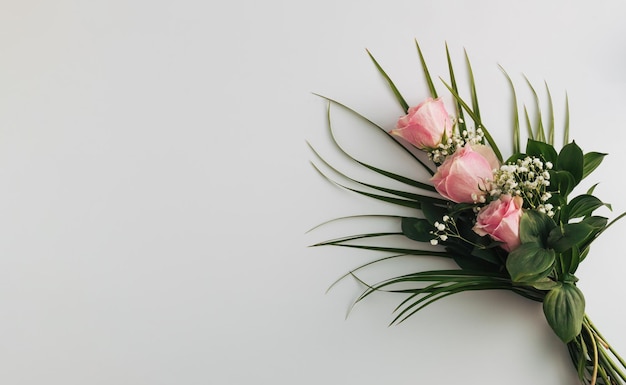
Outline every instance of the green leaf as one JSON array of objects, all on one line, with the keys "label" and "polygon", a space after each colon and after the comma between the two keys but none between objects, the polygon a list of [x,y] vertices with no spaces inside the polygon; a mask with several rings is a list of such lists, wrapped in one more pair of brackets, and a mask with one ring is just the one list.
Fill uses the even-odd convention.
[{"label": "green leaf", "polygon": [[[450,78],[450,82],[451,86],[454,91],[454,94],[459,94],[455,76],[453,67],[447,43],[445,45],[446,50],[446,54],[449,72]],[[463,107],[458,99],[456,102],[456,110],[458,119],[457,119],[461,133],[465,129],[466,125],[464,116],[463,111]],[[477,128],[479,125],[480,119],[479,115],[475,115],[476,117],[475,121]]]},{"label": "green leaf", "polygon": [[606,227],[608,220],[606,217],[596,216],[590,216],[582,220],[582,223],[585,223],[589,225],[595,229],[602,229]]},{"label": "green leaf", "polygon": [[565,170],[572,174],[577,185],[583,178],[583,172],[584,158],[583,153],[579,146],[573,141],[562,148],[558,156],[557,165],[557,170]]},{"label": "green leaf", "polygon": [[597,183],[593,185],[587,190],[586,194],[591,195],[592,195],[599,183]]},{"label": "green leaf", "polygon": [[519,116],[517,97],[515,90],[514,85],[510,77],[503,67],[499,66],[501,70],[504,74],[511,88],[512,99],[512,117],[513,125],[512,123],[513,130],[512,134],[513,144],[513,153],[519,153],[521,150],[521,144]]},{"label": "green leaf", "polygon": [[585,308],[585,301],[583,293],[577,287],[570,283],[566,283],[549,291],[544,299],[543,306],[544,313],[547,321],[555,333],[562,341],[566,343],[574,339],[581,332]]},{"label": "green leaf", "polygon": [[554,109],[552,98],[547,82],[544,82],[548,98],[548,110],[549,110],[548,114],[549,118],[548,125],[548,136],[547,140],[549,144],[554,145],[555,128]]},{"label": "green leaf", "polygon": [[463,108],[470,116],[475,123],[477,128],[480,127],[483,131],[485,137],[490,146],[494,152],[498,160],[501,162],[503,161],[503,157],[495,141],[488,130],[482,123],[480,119],[460,96],[456,90],[441,79],[444,85],[450,92],[454,98]]},{"label": "green leaf", "polygon": [[579,248],[575,244],[573,247],[560,254],[561,263],[562,269],[562,275],[570,275],[575,273],[581,261],[581,256]]},{"label": "green leaf", "polygon": [[532,210],[526,210],[520,219],[520,240],[522,244],[529,243],[536,243],[540,245],[545,245],[549,234],[556,226],[555,222],[548,215]]},{"label": "green leaf", "polygon": [[409,106],[393,82],[390,78],[382,68],[370,52],[370,51],[366,49],[367,53],[373,62],[379,72],[383,77],[385,79],[401,107],[404,110],[405,114],[408,113]]},{"label": "green leaf", "polygon": [[602,206],[606,206],[610,208],[610,205],[604,203],[599,199],[592,195],[584,194],[578,196],[574,198],[563,208],[564,212],[561,217],[563,222],[567,222],[571,219],[583,217],[591,215],[593,211]]},{"label": "green leaf", "polygon": [[[310,147],[313,152],[318,158],[323,163],[331,170],[343,178],[354,183],[394,195],[401,198],[407,198],[409,203],[412,201],[418,204],[409,206],[410,207],[415,207],[419,208],[422,201],[440,204],[445,204],[449,201],[443,199],[399,190],[391,189],[363,182],[350,177],[335,168],[326,161],[311,147]],[[336,181],[327,176],[317,167],[313,165],[318,172],[325,178],[338,186],[373,198],[380,199],[381,196],[385,201],[392,202],[384,198],[390,198],[392,201],[398,198],[392,197],[386,197],[382,195],[373,194],[351,188]]]},{"label": "green leaf", "polygon": [[526,149],[526,155],[542,158],[546,161],[552,162],[553,164],[557,162],[558,156],[556,151],[553,146],[545,142],[528,139]]},{"label": "green leaf", "polygon": [[551,170],[549,171],[551,178],[551,187],[556,189],[550,191],[558,191],[561,196],[565,199],[572,191],[577,184],[573,175],[568,171],[559,171]]},{"label": "green leaf", "polygon": [[435,222],[440,222],[443,220],[443,216],[449,212],[445,208],[432,204],[428,202],[424,202],[421,208],[422,212],[431,225],[434,225]]},{"label": "green leaf", "polygon": [[529,80],[524,76],[525,79],[533,95],[535,103],[536,115],[535,119],[536,123],[536,131],[535,138],[540,141],[545,142],[546,140],[545,130],[544,130],[541,113],[539,97],[538,97],[537,93]]},{"label": "green leaf", "polygon": [[422,52],[416,38],[415,42],[418,53],[425,78],[429,88],[431,95],[433,98],[437,98],[438,96],[431,77]]},{"label": "green leaf", "polygon": [[418,163],[431,175],[434,175],[434,171],[409,149],[394,137],[388,133],[385,129],[380,126],[348,106],[335,100],[319,94],[314,93],[314,95],[318,96],[324,99],[328,102],[327,113],[328,130],[331,136],[331,138],[336,145],[344,154],[349,155],[338,143],[334,136],[332,128],[330,113],[330,107],[332,103],[344,109],[358,118],[366,122],[378,130],[384,133],[386,138],[392,142],[410,156]]},{"label": "green leaf", "polygon": [[433,225],[429,221],[425,219],[404,217],[401,222],[401,226],[402,232],[407,238],[417,241],[422,242],[428,242],[436,237],[431,233],[434,229]]},{"label": "green leaf", "polygon": [[562,253],[576,245],[581,244],[592,232],[594,228],[583,222],[567,224],[554,228],[550,233],[548,239],[548,246],[552,248],[557,252]]},{"label": "green leaf", "polygon": [[468,76],[471,94],[472,108],[476,116],[480,119],[480,112],[477,93],[476,88],[474,77],[470,61],[467,51],[464,51],[465,55]]},{"label": "green leaf", "polygon": [[531,286],[539,290],[550,290],[556,287],[561,285],[561,283],[553,280],[547,277],[545,277],[541,279],[531,283]]},{"label": "green leaf", "polygon": [[527,108],[525,104],[524,106],[524,114],[527,131],[528,138],[533,139],[537,139],[534,134],[532,128],[532,126],[529,113]]},{"label": "green leaf", "polygon": [[513,282],[520,283],[531,283],[539,281],[549,275],[555,263],[555,255],[554,250],[544,248],[536,242],[522,244],[511,252],[508,257],[506,263],[506,267],[510,275]]},{"label": "green leaf", "polygon": [[604,157],[609,154],[603,153],[595,152],[591,152],[583,155],[583,174],[582,178],[584,179],[596,169],[601,163]]},{"label": "green leaf", "polygon": [[563,143],[569,143],[569,129],[570,131],[569,122],[569,99],[567,94],[566,92],[565,105],[565,113],[564,128],[564,132]]},{"label": "green leaf", "polygon": [[500,264],[501,262],[498,256],[498,251],[493,248],[486,248],[476,247],[472,250],[471,255],[479,258],[494,264]]}]

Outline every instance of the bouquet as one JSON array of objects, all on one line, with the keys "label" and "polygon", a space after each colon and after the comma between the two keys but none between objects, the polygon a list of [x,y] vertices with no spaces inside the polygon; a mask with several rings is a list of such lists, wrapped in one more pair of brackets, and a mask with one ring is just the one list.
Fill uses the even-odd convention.
[{"label": "bouquet", "polygon": [[[465,59],[470,95],[468,99],[460,96],[452,61],[446,45],[449,80],[441,82],[454,101],[455,111],[451,116],[438,93],[417,40],[417,51],[430,96],[416,106],[409,106],[392,81],[369,51],[366,51],[405,113],[391,130],[379,126],[340,102],[322,96],[328,103],[328,126],[337,149],[358,165],[408,187],[403,190],[362,182],[336,170],[311,147],[318,161],[346,182],[333,179],[313,165],[326,179],[355,193],[405,208],[408,215],[400,217],[398,233],[417,243],[414,248],[392,247],[359,243],[363,239],[375,240],[391,233],[368,233],[349,236],[318,243],[313,246],[340,246],[385,252],[391,254],[361,266],[346,275],[357,278],[356,270],[402,256],[432,256],[452,259],[459,269],[433,270],[410,272],[375,283],[364,283],[366,288],[356,302],[378,291],[394,292],[404,295],[392,323],[400,323],[435,301],[456,293],[479,290],[508,290],[534,301],[541,302],[547,323],[566,346],[581,382],[585,384],[626,384],[626,363],[608,343],[586,314],[584,295],[577,286],[576,270],[589,254],[591,243],[626,213],[612,220],[594,213],[598,208],[611,206],[593,195],[595,184],[582,194],[573,194],[576,187],[600,165],[606,154],[598,152],[584,152],[575,141],[569,140],[569,109],[566,96],[562,147],[555,147],[555,128],[552,100],[547,86],[549,119],[542,117],[539,96],[529,81],[536,108],[536,116],[518,108],[516,92],[511,77],[502,69],[510,87],[513,100],[513,116],[511,127],[513,153],[504,157],[483,122],[470,62],[466,54]],[[359,160],[342,149],[332,131],[330,111],[332,106],[346,109],[370,125],[388,134],[401,151],[409,153],[417,166],[430,177],[425,181],[409,178]],[[523,147],[520,121],[525,122],[526,143]]]}]

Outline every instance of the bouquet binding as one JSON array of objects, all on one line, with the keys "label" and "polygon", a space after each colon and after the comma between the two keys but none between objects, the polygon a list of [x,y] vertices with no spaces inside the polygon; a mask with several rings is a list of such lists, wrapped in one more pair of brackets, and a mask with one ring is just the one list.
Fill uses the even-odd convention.
[{"label": "bouquet binding", "polygon": [[[407,209],[409,215],[400,217],[400,230],[392,233],[365,233],[317,243],[312,246],[339,246],[383,252],[389,255],[358,267],[341,278],[352,276],[364,284],[366,288],[355,303],[378,291],[404,294],[406,298],[397,306],[392,324],[402,322],[435,301],[463,291],[507,290],[542,304],[546,320],[557,336],[565,343],[581,384],[626,384],[626,362],[608,343],[586,314],[584,295],[576,285],[576,271],[589,252],[591,243],[626,213],[621,214],[612,220],[594,213],[598,208],[611,206],[593,195],[595,184],[583,194],[570,198],[575,188],[600,165],[606,154],[598,152],[583,152],[576,142],[569,140],[569,105],[566,97],[562,149],[555,149],[555,128],[553,104],[548,86],[548,121],[542,117],[539,97],[533,85],[526,79],[533,96],[537,112],[533,123],[527,108],[520,114],[513,82],[502,67],[513,97],[512,140],[513,153],[506,160],[482,120],[473,73],[467,53],[465,59],[470,92],[470,103],[460,96],[453,64],[446,44],[446,55],[450,80],[441,82],[454,100],[456,116],[451,117],[437,91],[419,44],[415,41],[420,63],[431,97],[411,108],[393,82],[369,51],[367,53],[406,115],[400,118],[395,129],[386,130],[349,107],[333,99],[320,95],[327,103],[327,121],[331,139],[336,149],[356,164],[374,173],[409,187],[405,191],[363,182],[338,171],[309,145],[317,160],[345,182],[334,180],[313,163],[314,167],[325,179],[352,192]],[[431,177],[426,181],[406,177],[361,161],[344,150],[332,132],[331,106],[347,110],[370,126],[387,133],[399,149],[409,154],[419,168]],[[417,271],[390,278],[374,284],[364,282],[355,274],[360,269],[406,255],[443,257],[454,260],[459,269]],[[367,239],[376,239],[390,235],[401,235],[420,244],[430,244],[436,247],[403,248],[355,243]],[[522,149],[521,115],[526,124],[527,145]]]}]

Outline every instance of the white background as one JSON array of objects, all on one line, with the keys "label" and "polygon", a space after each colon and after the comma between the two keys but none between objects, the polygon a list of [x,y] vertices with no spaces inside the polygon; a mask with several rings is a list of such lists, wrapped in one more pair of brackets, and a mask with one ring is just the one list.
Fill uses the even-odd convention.
[{"label": "white background", "polygon": [[[625,210],[623,168],[626,43],[625,5],[617,1],[434,1],[251,1],[212,2],[188,0],[0,1],[0,6],[0,382],[4,384],[426,384],[572,384],[577,382],[565,349],[546,325],[539,305],[505,292],[462,294],[435,304],[400,326],[387,327],[399,297],[381,294],[363,302],[344,320],[349,305],[362,288],[348,279],[325,295],[326,287],[348,270],[377,256],[370,252],[305,246],[328,238],[368,231],[375,223],[359,221],[341,222],[305,235],[306,230],[323,221],[344,215],[403,212],[337,189],[315,174],[305,139],[341,168],[349,165],[335,153],[325,132],[325,103],[310,92],[322,93],[352,106],[388,129],[402,113],[364,51],[369,47],[413,105],[428,95],[420,73],[413,39],[418,38],[434,75],[446,76],[444,42],[461,68],[465,47],[473,62],[485,123],[506,152],[509,138],[509,92],[497,65],[505,67],[523,91],[525,73],[544,98],[543,80],[550,84],[560,127],[565,91],[570,96],[572,136],[585,149],[611,153],[586,186],[601,181],[595,194],[614,205],[614,216]],[[610,342],[626,355],[626,333],[622,327],[625,256],[621,246],[626,221],[604,233],[579,271],[589,314]],[[413,169],[367,127],[336,112],[342,143],[365,159],[409,175]],[[448,266],[426,258],[399,266],[415,269]],[[382,266],[375,274],[395,272]],[[382,223],[386,231],[396,224]]]}]

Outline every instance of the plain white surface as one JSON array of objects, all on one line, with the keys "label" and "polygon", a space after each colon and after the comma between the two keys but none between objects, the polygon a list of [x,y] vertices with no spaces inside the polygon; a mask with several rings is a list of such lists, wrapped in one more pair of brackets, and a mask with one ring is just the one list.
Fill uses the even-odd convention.
[{"label": "plain white surface", "polygon": [[[614,205],[616,213],[626,210],[623,194],[624,134],[622,121],[626,60],[624,4],[614,1],[581,2],[426,1],[327,1],[304,2],[239,0],[230,2],[121,0],[69,1],[0,1],[0,382],[7,384],[365,384],[576,384],[566,351],[548,329],[538,305],[507,293],[474,293],[446,299],[401,326],[386,328],[399,297],[378,295],[357,307],[346,322],[343,317],[360,287],[347,280],[325,296],[327,286],[349,269],[375,256],[363,251],[305,248],[310,243],[367,229],[369,223],[340,223],[304,236],[305,230],[327,219],[352,214],[398,212],[330,186],[311,169],[305,139],[338,164],[324,130],[324,102],[310,93],[315,91],[342,101],[389,128],[401,113],[363,50],[369,47],[413,104],[426,96],[412,39],[419,38],[434,75],[445,75],[444,42],[458,62],[465,47],[472,59],[486,123],[505,150],[508,136],[508,88],[496,64],[502,64],[523,89],[522,71],[540,88],[545,79],[560,107],[566,90],[570,96],[573,138],[585,149],[611,153],[589,183],[602,182],[595,194]],[[626,223],[619,223],[599,240],[579,272],[590,316],[619,351],[626,353],[626,334],[622,328],[625,257],[620,242]],[[374,162],[408,173],[412,172],[372,135],[343,134],[345,145]],[[337,112],[337,120],[347,129],[362,127]],[[438,264],[427,259],[410,267],[433,267]]]}]

